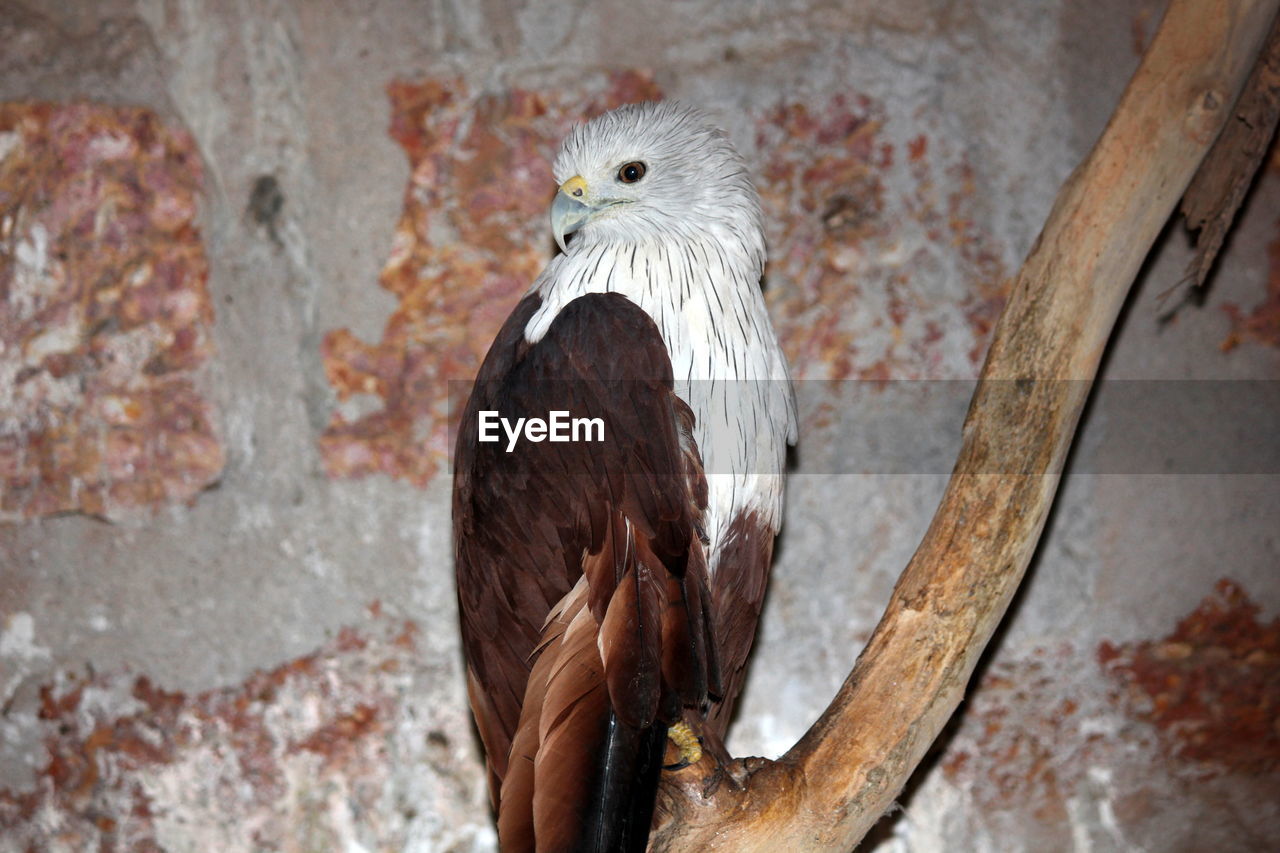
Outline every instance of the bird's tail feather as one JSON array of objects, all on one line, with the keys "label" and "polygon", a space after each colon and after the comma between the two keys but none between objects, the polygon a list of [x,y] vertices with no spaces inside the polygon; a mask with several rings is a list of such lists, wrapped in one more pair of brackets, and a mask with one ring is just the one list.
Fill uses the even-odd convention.
[{"label": "bird's tail feather", "polygon": [[530,677],[500,797],[499,836],[503,853],[635,853],[645,850],[665,747],[667,726],[658,720],[642,728],[629,725],[613,710],[598,644],[597,625],[587,606],[584,582],[566,597],[548,618]]},{"label": "bird's tail feather", "polygon": [[590,843],[582,849],[594,851],[620,851],[624,853],[643,853],[647,845],[659,775],[665,750],[667,726],[659,722],[638,731],[619,720],[616,714],[610,713],[607,726],[608,733],[601,759],[597,809],[593,812],[586,828]]},{"label": "bird's tail feather", "polygon": [[537,646],[499,798],[499,836],[504,853],[628,853],[645,850],[669,726],[681,717],[682,707],[705,708],[709,692],[718,694],[720,678],[710,623],[705,564],[701,543],[695,541],[685,554],[665,554],[683,570],[673,575],[647,536],[639,536],[620,513],[601,526],[600,547],[584,556],[582,576],[568,594],[550,610]]}]

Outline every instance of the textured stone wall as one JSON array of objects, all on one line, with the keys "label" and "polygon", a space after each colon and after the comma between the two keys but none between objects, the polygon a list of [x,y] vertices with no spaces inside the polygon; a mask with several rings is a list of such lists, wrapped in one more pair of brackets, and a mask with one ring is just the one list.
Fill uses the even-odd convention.
[{"label": "textured stone wall", "polygon": [[203,178],[190,134],[163,126],[152,112],[143,109],[19,102],[0,105],[0,194],[7,247],[0,389],[4,417],[1,518],[8,521],[76,512],[112,519],[132,509],[190,499],[217,479],[223,465],[222,450],[213,430],[210,406],[193,385],[194,373],[210,358],[213,313],[206,286],[207,262],[196,218],[196,195]]},{"label": "textured stone wall", "polygon": [[[779,755],[810,725],[847,672],[942,493],[968,395],[1011,276],[1033,241],[1059,185],[1099,132],[1164,10],[1161,0],[943,0],[815,2],[528,3],[517,0],[310,3],[191,0],[0,1],[0,748],[0,850],[325,850],[490,851],[495,843],[462,684],[450,566],[447,471],[451,416],[497,325],[554,248],[545,226],[553,147],[572,122],[631,99],[679,96],[714,111],[748,159],[764,198],[771,254],[766,297],[800,385],[802,434],[770,598],[731,745],[740,754]],[[961,713],[864,850],[1262,850],[1279,832],[1280,537],[1280,155],[1275,155],[1249,199],[1204,305],[1177,307],[1189,248],[1178,228],[1163,237],[1123,318],[1037,559]]]}]

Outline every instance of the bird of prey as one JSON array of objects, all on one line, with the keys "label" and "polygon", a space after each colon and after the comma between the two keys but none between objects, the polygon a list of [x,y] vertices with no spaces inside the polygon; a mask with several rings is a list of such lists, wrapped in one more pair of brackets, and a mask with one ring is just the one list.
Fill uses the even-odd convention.
[{"label": "bird of prey", "polygon": [[[797,432],[792,384],[760,291],[765,250],[760,202],[746,168],[724,133],[695,108],[663,101],[623,106],[575,128],[563,143],[553,166],[559,187],[550,210],[553,235],[561,248],[504,323],[483,362],[461,421],[455,456],[453,508],[456,574],[470,702],[484,749],[502,851],[636,851],[645,849],[661,770],[697,753],[691,734],[718,756],[758,621],[782,505],[786,448]],[[666,756],[668,735],[683,747]]]}]

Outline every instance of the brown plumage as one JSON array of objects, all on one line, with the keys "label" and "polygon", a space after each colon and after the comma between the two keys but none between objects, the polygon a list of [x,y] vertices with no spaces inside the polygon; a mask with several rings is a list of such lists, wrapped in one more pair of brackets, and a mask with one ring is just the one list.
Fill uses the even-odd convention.
[{"label": "brown plumage", "polygon": [[[764,257],[758,198],[725,137],[688,108],[653,104],[628,107],[598,119],[568,139],[556,169],[567,174],[552,210],[555,237],[567,254],[556,258],[509,317],[486,356],[460,424],[454,466],[455,561],[469,697],[484,750],[503,852],[643,851],[670,725],[687,722],[718,756],[760,612],[781,503],[781,469],[796,423],[789,381],[757,287]],[[560,412],[603,422],[603,441],[480,441],[481,413],[495,412],[510,423]],[[583,232],[567,247],[565,233]]]},{"label": "brown plumage", "polygon": [[[537,850],[613,849],[638,822],[642,842],[652,804],[623,790],[610,793],[601,789],[605,775],[652,788],[662,758],[666,725],[679,720],[683,706],[704,707],[719,690],[701,519],[707,496],[688,407],[673,393],[670,363],[651,319],[620,295],[594,295],[571,302],[539,344],[527,345],[518,335],[539,299],[527,296],[499,335],[478,379],[460,429],[454,508],[459,590],[472,705],[485,749],[504,850]],[[477,441],[479,411],[501,411],[505,417],[543,416],[555,409],[604,418],[606,442],[529,444],[509,455],[503,445]],[[583,832],[619,839],[597,848],[578,843]],[[626,350],[607,345],[619,339],[631,342]],[[579,356],[586,351],[600,354],[589,362]]]}]

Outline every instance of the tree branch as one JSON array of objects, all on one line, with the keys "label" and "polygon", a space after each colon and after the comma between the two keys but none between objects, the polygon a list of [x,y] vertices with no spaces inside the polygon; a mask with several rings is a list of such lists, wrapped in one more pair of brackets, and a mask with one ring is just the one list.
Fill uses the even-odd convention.
[{"label": "tree branch", "polygon": [[665,779],[651,851],[850,851],[888,808],[960,701],[976,662],[1009,604],[1041,533],[1075,429],[1116,316],[1147,252],[1227,119],[1271,24],[1280,0],[1172,0],[1160,28],[1095,148],[1064,185],[1001,315],[964,427],[962,448],[943,500],[926,535],[901,577],[878,627],[831,705],[797,744],[777,762],[734,763],[741,785],[725,783],[703,796],[710,760]]}]

